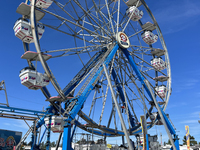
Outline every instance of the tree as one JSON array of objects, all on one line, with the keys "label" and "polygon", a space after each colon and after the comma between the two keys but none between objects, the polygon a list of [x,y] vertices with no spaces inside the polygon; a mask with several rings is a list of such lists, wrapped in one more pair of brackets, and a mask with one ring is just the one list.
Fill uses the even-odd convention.
[{"label": "tree", "polygon": [[46,150],[46,147],[43,141],[40,145],[40,149],[42,150]]},{"label": "tree", "polygon": [[[197,140],[196,142],[195,139],[193,136],[189,135],[190,139],[190,146],[195,146],[193,145],[197,144]],[[186,136],[184,136],[183,141],[183,145],[187,145]]]},{"label": "tree", "polygon": [[55,141],[54,141],[50,143],[51,148],[52,147],[56,147],[56,145]]},{"label": "tree", "polygon": [[171,142],[168,138],[168,142],[165,144],[171,145]]}]

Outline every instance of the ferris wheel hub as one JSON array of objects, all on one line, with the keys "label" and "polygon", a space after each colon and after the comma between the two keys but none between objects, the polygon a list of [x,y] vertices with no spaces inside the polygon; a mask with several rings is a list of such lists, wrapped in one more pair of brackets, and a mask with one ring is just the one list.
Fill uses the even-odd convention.
[{"label": "ferris wheel hub", "polygon": [[121,48],[127,48],[125,49],[129,48],[130,44],[130,42],[128,36],[123,32],[119,32],[116,34],[116,38],[118,43]]}]

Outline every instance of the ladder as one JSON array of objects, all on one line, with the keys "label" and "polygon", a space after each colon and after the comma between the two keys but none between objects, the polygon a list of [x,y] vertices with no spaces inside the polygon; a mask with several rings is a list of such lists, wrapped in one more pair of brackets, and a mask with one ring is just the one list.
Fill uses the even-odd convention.
[{"label": "ladder", "polygon": [[22,144],[26,139],[31,132],[32,131],[32,127],[29,128],[29,129],[20,141],[16,147],[16,150],[19,150],[21,145],[22,145]]},{"label": "ladder", "polygon": [[[105,60],[112,50],[114,46],[111,46],[105,53],[98,63],[97,63],[91,71],[91,72],[89,76],[79,91],[74,99],[72,99],[72,100],[68,106],[63,114],[64,117],[66,115],[64,114],[69,114],[69,113],[73,108],[76,105],[78,97],[80,97],[85,89],[96,74],[97,70],[98,71],[102,64]],[[97,82],[97,80],[93,81],[96,82]],[[100,72],[99,77],[101,74]]]},{"label": "ladder", "polygon": [[68,93],[65,93],[66,91],[72,87],[75,83],[79,81],[80,83],[80,81],[84,75],[86,75],[94,66],[99,59],[101,59],[101,58],[104,53],[103,51],[102,54],[99,55],[99,52],[95,54],[87,63],[77,74],[69,84],[64,88],[63,92],[66,96]]},{"label": "ladder", "polygon": [[98,70],[99,68],[105,60],[112,50],[113,49],[113,45],[112,47],[109,47],[109,48],[106,52],[102,58],[94,68],[92,71],[92,72],[84,84],[79,91],[76,97],[80,96],[83,92],[87,86],[90,82],[91,80],[94,76]]}]

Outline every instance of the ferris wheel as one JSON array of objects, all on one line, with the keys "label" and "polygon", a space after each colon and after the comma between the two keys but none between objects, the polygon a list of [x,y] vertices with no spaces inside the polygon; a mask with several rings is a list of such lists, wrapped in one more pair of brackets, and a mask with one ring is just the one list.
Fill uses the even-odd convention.
[{"label": "ferris wheel", "polygon": [[[144,0],[93,0],[89,1],[69,0],[31,0],[20,4],[16,11],[22,15],[22,18],[18,19],[14,26],[15,35],[23,41],[25,53],[22,55],[22,59],[26,59],[29,65],[20,72],[20,77],[21,83],[30,89],[36,90],[40,89],[55,111],[51,121],[60,122],[60,126],[55,126],[51,128],[53,132],[62,132],[65,130],[63,126],[74,124],[80,128],[90,133],[107,137],[126,136],[128,142],[130,135],[135,135],[141,132],[140,116],[145,115],[148,129],[159,122],[157,110],[154,99],[155,99],[164,111],[168,103],[171,92],[171,73],[168,52],[161,31],[153,15]],[[51,83],[58,93],[53,96],[47,86]],[[51,120],[45,118],[47,125]],[[83,118],[81,123],[78,118]]]}]

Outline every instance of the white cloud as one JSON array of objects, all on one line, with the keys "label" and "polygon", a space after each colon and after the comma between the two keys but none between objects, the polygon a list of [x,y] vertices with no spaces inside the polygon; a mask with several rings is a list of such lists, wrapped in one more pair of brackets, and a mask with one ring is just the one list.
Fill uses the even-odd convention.
[{"label": "white cloud", "polygon": [[13,124],[7,123],[3,123],[3,125],[10,126]]},{"label": "white cloud", "polygon": [[189,124],[198,123],[198,120],[194,119],[196,120],[186,120],[179,123],[185,124]]},{"label": "white cloud", "polygon": [[167,1],[168,2],[163,3],[161,7],[154,12],[156,20],[158,21],[158,24],[165,25],[167,29],[166,31],[166,28],[164,34],[168,34],[177,32],[185,29],[192,25],[199,20],[200,20],[199,16],[200,14],[200,10],[198,6],[200,5],[200,3],[199,1],[195,1],[183,0],[181,3],[179,2],[174,1],[171,3]]}]

